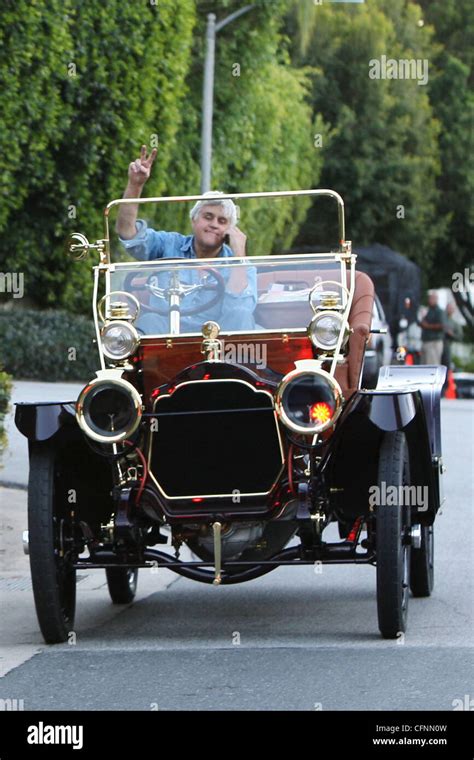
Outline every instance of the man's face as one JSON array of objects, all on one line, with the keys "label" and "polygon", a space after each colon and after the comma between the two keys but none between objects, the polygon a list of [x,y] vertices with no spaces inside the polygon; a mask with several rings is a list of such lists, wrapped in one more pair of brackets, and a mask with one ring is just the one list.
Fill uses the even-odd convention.
[{"label": "man's face", "polygon": [[432,307],[436,306],[438,302],[438,298],[437,294],[429,294],[428,299],[428,303],[430,307]]},{"label": "man's face", "polygon": [[211,250],[220,248],[224,241],[224,236],[228,233],[230,226],[230,222],[224,215],[222,206],[210,204],[202,207],[199,212],[198,216],[192,222],[193,231],[197,241],[200,246]]}]

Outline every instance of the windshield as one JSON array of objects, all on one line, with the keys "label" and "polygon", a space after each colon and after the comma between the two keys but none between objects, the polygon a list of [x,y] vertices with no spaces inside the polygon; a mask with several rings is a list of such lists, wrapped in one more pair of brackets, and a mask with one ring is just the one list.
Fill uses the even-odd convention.
[{"label": "windshield", "polygon": [[[338,255],[315,255],[308,254],[275,257],[231,258],[207,260],[161,260],[139,263],[124,263],[112,265],[107,276],[107,292],[124,291],[137,299],[140,305],[140,314],[135,324],[139,334],[160,336],[201,334],[203,323],[211,320],[218,323],[222,332],[238,332],[306,330],[313,314],[310,302],[311,290],[313,306],[317,304],[323,290],[335,292],[345,306],[345,292],[337,284],[346,285],[345,264],[338,260]],[[112,294],[109,301],[115,301]]]},{"label": "windshield", "polygon": [[[148,199],[113,201],[106,213],[106,237],[109,241],[111,264],[106,267],[106,292],[124,291],[139,302],[140,313],[135,325],[141,336],[202,335],[202,325],[208,321],[218,322],[221,332],[243,333],[269,331],[306,330],[314,314],[308,298],[314,289],[315,306],[323,288],[314,287],[325,281],[331,281],[324,289],[335,292],[344,307],[347,294],[338,285],[346,285],[346,257],[341,249],[344,231],[342,201],[333,191],[312,190],[281,193],[183,198]],[[316,241],[311,248],[298,242],[302,226],[314,219],[316,205],[319,213],[330,214],[334,221],[334,240]],[[109,296],[107,308],[125,297]]]}]

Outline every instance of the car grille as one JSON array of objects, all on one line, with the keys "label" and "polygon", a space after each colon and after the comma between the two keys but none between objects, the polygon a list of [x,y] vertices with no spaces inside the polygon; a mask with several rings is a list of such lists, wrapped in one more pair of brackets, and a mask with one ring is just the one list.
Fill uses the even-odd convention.
[{"label": "car grille", "polygon": [[268,392],[256,390],[245,381],[231,380],[201,380],[182,383],[170,394],[156,399],[154,410],[157,421],[157,431],[151,435],[149,461],[150,471],[162,493],[168,498],[175,499],[226,496],[237,504],[241,496],[268,494],[280,475],[283,464],[283,454],[278,426],[271,396]]}]

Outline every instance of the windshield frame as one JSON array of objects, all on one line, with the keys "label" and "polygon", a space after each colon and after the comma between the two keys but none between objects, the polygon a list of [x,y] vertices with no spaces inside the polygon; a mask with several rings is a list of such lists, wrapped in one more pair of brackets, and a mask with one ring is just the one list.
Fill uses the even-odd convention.
[{"label": "windshield frame", "polygon": [[[317,258],[331,262],[338,261],[341,267],[341,284],[346,281],[347,293],[341,290],[344,299],[348,298],[343,311],[346,321],[351,308],[355,286],[355,269],[356,255],[352,253],[351,241],[345,241],[344,201],[338,193],[329,189],[299,190],[221,194],[219,200],[229,199],[235,201],[248,198],[266,198],[320,196],[333,198],[337,202],[339,250],[319,253],[289,254],[275,254],[268,256],[236,258],[245,261],[248,266],[252,258],[261,262],[268,260],[272,262],[286,258],[297,259]],[[101,338],[101,328],[98,310],[98,298],[101,280],[104,274],[106,293],[110,293],[110,274],[117,267],[125,266],[143,268],[151,264],[157,266],[161,260],[157,259],[150,262],[141,261],[119,262],[111,262],[110,237],[110,211],[117,206],[129,204],[145,205],[172,202],[207,201],[210,196],[202,195],[170,196],[146,198],[122,198],[111,201],[104,209],[104,238],[98,241],[94,247],[99,250],[100,263],[94,267],[93,302],[93,317],[101,369],[106,368]],[[299,335],[307,333],[307,328],[280,328],[275,330],[229,331],[222,334],[231,335],[251,335],[271,338],[272,334],[290,334]],[[193,341],[203,333],[190,333],[182,336],[170,335],[150,335],[142,336],[141,341],[158,340],[169,341],[170,337],[179,338],[180,342]],[[330,374],[334,373],[340,354],[343,338],[342,330],[331,361]],[[199,260],[203,263],[222,262],[222,257]]]},{"label": "windshield frame", "polygon": [[[229,199],[235,201],[241,199],[264,198],[295,197],[315,196],[331,197],[337,201],[339,253],[350,252],[350,242],[345,240],[345,225],[344,202],[341,196],[335,191],[327,189],[310,189],[308,190],[284,191],[224,194],[219,195],[219,201]],[[104,238],[100,241],[103,246],[103,251],[101,262],[104,266],[111,265],[110,228],[110,211],[117,206],[135,204],[137,205],[205,201],[209,202],[209,195],[193,195],[191,196],[169,196],[146,198],[126,198],[116,199],[108,203],[104,210]]]}]

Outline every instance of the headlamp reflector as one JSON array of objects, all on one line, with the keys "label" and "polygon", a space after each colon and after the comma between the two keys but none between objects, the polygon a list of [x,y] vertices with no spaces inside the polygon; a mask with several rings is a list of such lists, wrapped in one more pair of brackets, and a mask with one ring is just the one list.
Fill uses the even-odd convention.
[{"label": "headlamp reflector", "polygon": [[113,320],[105,324],[101,331],[102,345],[102,350],[106,357],[113,361],[121,361],[132,355],[135,351],[139,343],[139,339],[137,331],[129,322],[118,320]]},{"label": "headlamp reflector", "polygon": [[81,429],[91,438],[102,443],[116,443],[126,439],[136,430],[140,422],[142,414],[142,401],[139,393],[130,383],[121,379],[99,379],[93,381],[83,389],[76,403],[76,418]]},{"label": "headlamp reflector", "polygon": [[298,433],[312,435],[322,432],[334,424],[341,411],[342,393],[339,385],[333,377],[323,370],[319,369],[295,369],[284,378],[277,390],[275,403],[277,412],[282,422],[291,430]]},{"label": "headlamp reflector", "polygon": [[[344,330],[344,319],[342,315],[335,311],[319,311],[313,318],[308,329],[308,334],[314,346],[324,351],[333,351],[336,347],[341,331]],[[345,344],[347,337],[345,334],[341,347]]]}]

